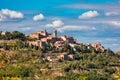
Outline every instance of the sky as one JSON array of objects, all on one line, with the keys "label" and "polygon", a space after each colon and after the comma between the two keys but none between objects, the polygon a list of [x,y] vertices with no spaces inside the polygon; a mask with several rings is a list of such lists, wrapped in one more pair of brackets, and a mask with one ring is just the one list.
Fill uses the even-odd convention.
[{"label": "sky", "polygon": [[58,30],[58,34],[61,35],[63,34],[71,36],[77,39],[78,42],[83,43],[91,43],[91,44],[98,41],[99,42],[106,48],[110,48],[110,49],[115,51],[120,50],[120,0],[28,0],[30,1],[24,0],[0,0],[0,31],[12,31],[17,30],[22,32],[26,34],[37,31],[46,29],[47,31],[52,33],[53,30],[56,29]]}]

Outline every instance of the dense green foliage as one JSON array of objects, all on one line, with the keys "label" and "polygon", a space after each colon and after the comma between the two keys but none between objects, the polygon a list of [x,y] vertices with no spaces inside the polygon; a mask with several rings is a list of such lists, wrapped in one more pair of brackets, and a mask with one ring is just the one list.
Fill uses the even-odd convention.
[{"label": "dense green foliage", "polygon": [[22,41],[26,40],[26,38],[24,34],[18,31],[9,32],[5,32],[4,36],[3,34],[2,36],[2,31],[0,31],[0,39],[4,40],[8,40],[15,39],[24,40]]},{"label": "dense green foliage", "polygon": [[[12,51],[11,50],[7,51],[1,53],[0,58],[0,62],[4,64],[0,67],[0,76],[3,77],[16,77],[21,78],[26,80],[27,79],[31,80],[37,78],[44,80],[46,79],[57,80],[94,80],[115,80],[115,79],[112,75],[116,74],[117,69],[115,68],[118,67],[120,66],[120,65],[118,65],[120,62],[119,61],[119,57],[116,55],[114,55],[112,56],[105,53],[104,54],[102,53],[97,54],[94,56],[91,55],[91,53],[78,53],[76,54],[80,56],[80,59],[78,60],[70,61],[64,60],[66,61],[54,62],[45,61],[41,58],[44,57],[49,53],[44,53],[44,56],[40,53],[43,52],[41,50],[29,49],[21,49]],[[59,55],[59,53],[52,53],[52,55]],[[92,56],[92,60],[91,58]]]}]

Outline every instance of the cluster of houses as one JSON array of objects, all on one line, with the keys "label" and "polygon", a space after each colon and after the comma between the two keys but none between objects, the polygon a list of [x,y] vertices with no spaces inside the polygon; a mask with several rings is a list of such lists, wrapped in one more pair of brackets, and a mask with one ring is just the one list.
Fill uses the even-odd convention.
[{"label": "cluster of houses", "polygon": [[[56,49],[60,49],[64,48],[64,47],[66,43],[70,45],[70,46],[74,48],[75,46],[79,46],[82,44],[78,43],[77,43],[76,39],[75,39],[72,37],[65,35],[58,36],[57,34],[57,30],[55,30],[54,29],[53,34],[49,33],[45,30],[46,31],[39,31],[32,33],[31,33],[28,35],[27,36],[32,39],[34,40],[30,40],[28,41],[29,45],[33,45],[38,46],[38,47],[43,48],[48,45],[48,42],[52,47],[53,45]],[[98,42],[96,42],[92,45],[88,43],[86,44],[87,48],[88,49],[95,48],[97,52],[98,51],[103,52],[105,51],[105,48]],[[74,60],[74,55],[71,53],[70,55],[64,54],[60,54],[59,58],[57,59],[68,60]],[[14,40],[0,40],[0,43],[16,43],[16,41]],[[51,61],[53,58],[50,57],[52,56],[48,56],[47,60]],[[3,36],[5,33],[2,33]]]},{"label": "cluster of houses", "polygon": [[99,42],[95,42],[91,45],[90,43],[86,43],[87,49],[95,48],[95,50],[99,52],[100,50],[100,52],[104,52],[105,50],[104,46],[102,46]]},{"label": "cluster of houses", "polygon": [[[51,44],[49,45],[56,47],[58,49],[64,48],[65,43],[69,44],[70,46],[74,48],[74,46],[78,46],[82,44],[78,43],[77,43],[76,39],[75,39],[72,37],[65,35],[57,36],[57,30],[55,30],[54,29],[53,34],[48,33],[46,30],[44,31],[40,31],[32,33],[31,32],[28,36],[31,38],[35,38],[35,40],[31,41],[29,41],[29,45],[35,45],[40,47],[41,48],[45,47],[49,42]],[[88,43],[86,44],[87,48],[87,49],[91,49],[93,47],[97,50],[95,51],[99,51],[104,52],[105,50],[103,46],[98,42],[96,42],[92,45]],[[74,58],[74,54],[68,54],[70,55],[64,54],[60,54],[57,59],[66,60],[72,60],[76,59]],[[56,59],[51,57],[52,56],[47,56],[47,57],[43,59],[47,60],[46,59],[50,61],[56,61]]]},{"label": "cluster of houses", "polygon": [[76,40],[72,37],[66,35],[58,36],[57,35],[57,30],[54,30],[53,34],[48,33],[46,30],[44,31],[39,31],[34,33],[30,33],[28,36],[31,38],[35,38],[37,40],[29,41],[30,46],[31,45],[35,45],[40,47],[41,48],[45,47],[49,42],[50,44],[50,45],[55,47],[59,49],[63,48],[65,44],[66,43],[75,45],[77,43]]},{"label": "cluster of houses", "polygon": [[48,55],[50,56],[48,56],[43,58],[44,61],[49,60],[47,61],[55,62],[61,60],[71,60],[69,61],[75,60],[75,55],[73,54],[60,53],[57,57],[53,56]]},{"label": "cluster of houses", "polygon": [[[44,31],[39,31],[34,33],[30,33],[28,36],[31,38],[35,38],[35,40],[31,41],[29,41],[29,45],[35,45],[40,47],[41,48],[45,47],[49,42],[51,44],[49,45],[56,47],[57,49],[61,49],[65,47],[64,46],[66,43],[71,45],[73,48],[75,45],[79,45],[80,44],[75,41],[77,40],[72,37],[65,35],[57,36],[57,30],[55,30],[54,29],[53,34],[48,33],[46,30]],[[42,59],[45,60],[52,61],[52,62],[60,60],[74,60],[75,58],[74,59],[74,54],[69,54],[69,55],[61,53],[57,58],[55,58],[52,56],[48,56]]]},{"label": "cluster of houses", "polygon": [[[76,39],[75,39],[72,37],[65,35],[57,36],[57,30],[55,30],[54,29],[53,34],[48,33],[46,30],[44,31],[40,31],[32,33],[31,32],[28,36],[31,38],[35,38],[37,40],[29,41],[29,45],[35,45],[40,47],[41,48],[45,47],[49,42],[50,44],[50,45],[55,47],[59,49],[63,48],[65,44],[66,43],[70,45],[72,47],[77,46],[78,45],[79,47],[80,43],[77,43]],[[86,45],[88,49],[91,49],[93,47],[97,50],[95,51],[99,51],[104,52],[105,50],[103,46],[98,42],[96,42],[92,45],[88,43]]]},{"label": "cluster of houses", "polygon": [[[57,30],[55,30],[54,29],[53,34],[49,33],[45,30],[44,31],[40,30],[42,31],[36,31],[38,32],[30,33],[31,34],[27,35],[28,37],[34,39],[29,41],[28,40],[29,45],[35,45],[41,48],[43,48],[48,45],[48,43],[52,46],[57,47],[55,48],[60,49],[64,48],[64,46],[66,43],[70,45],[70,46],[74,48],[74,46],[78,46],[82,44],[78,43],[77,43],[76,39],[75,39],[72,37],[65,35],[57,36]],[[92,45],[89,43],[86,44],[87,48],[90,49],[93,47],[97,50],[95,51],[99,51],[104,52],[105,50],[103,46],[98,42],[96,42]],[[14,43],[12,44],[16,43],[16,40],[0,40],[0,44],[3,43]],[[0,34],[5,35],[6,32],[3,32]]]}]

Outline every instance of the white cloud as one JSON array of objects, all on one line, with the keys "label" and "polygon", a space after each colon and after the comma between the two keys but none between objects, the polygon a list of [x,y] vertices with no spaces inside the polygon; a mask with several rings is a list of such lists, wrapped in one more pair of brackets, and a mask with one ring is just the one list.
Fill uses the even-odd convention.
[{"label": "white cloud", "polygon": [[95,27],[83,26],[71,25],[67,25],[65,26],[64,26],[60,28],[58,28],[58,31],[62,31],[61,32],[65,30],[95,30],[96,28]]},{"label": "white cloud", "polygon": [[96,11],[89,11],[87,12],[86,12],[79,16],[79,19],[87,19],[95,17],[99,15],[100,14]]},{"label": "white cloud", "polygon": [[23,30],[21,31],[27,31],[33,29],[30,27],[24,27],[19,29]]},{"label": "white cloud", "polygon": [[56,20],[54,21],[50,24],[47,24],[46,27],[59,27],[64,25],[64,23],[60,20]]},{"label": "white cloud", "polygon": [[119,15],[120,13],[118,12],[106,12],[105,15],[108,16],[115,15]]},{"label": "white cloud", "polygon": [[58,6],[58,7],[62,8],[60,7],[65,8],[78,9],[101,9],[101,5],[95,4],[63,4],[65,5]]},{"label": "white cloud", "polygon": [[2,9],[0,12],[2,15],[7,16],[10,18],[23,18],[25,16],[20,12],[7,9]]},{"label": "white cloud", "polygon": [[34,22],[35,21],[42,20],[44,19],[44,15],[42,14],[40,14],[33,17]]},{"label": "white cloud", "polygon": [[111,21],[107,22],[108,24],[113,26],[120,27],[120,21]]},{"label": "white cloud", "polygon": [[120,3],[116,3],[110,4],[112,3],[109,3],[105,4],[65,4],[57,7],[60,8],[58,7],[62,8],[60,7],[65,8],[78,9],[93,9],[98,10],[111,11],[111,10],[114,11],[119,11],[120,9]]},{"label": "white cloud", "polygon": [[119,46],[120,44],[113,43],[112,46]]},{"label": "white cloud", "polygon": [[4,21],[2,20],[6,19],[6,17],[0,13],[0,21]]},{"label": "white cloud", "polygon": [[108,38],[104,40],[111,42],[114,41],[118,41],[118,39],[112,38]]}]

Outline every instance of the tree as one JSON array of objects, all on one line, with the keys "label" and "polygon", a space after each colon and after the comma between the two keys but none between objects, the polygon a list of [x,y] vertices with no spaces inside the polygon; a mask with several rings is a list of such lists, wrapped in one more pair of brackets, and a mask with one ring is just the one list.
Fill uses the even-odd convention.
[{"label": "tree", "polygon": [[9,50],[9,47],[6,42],[5,44],[4,42],[3,47],[5,50]]},{"label": "tree", "polygon": [[114,53],[109,47],[106,51],[107,54],[112,56],[113,54],[114,56]]},{"label": "tree", "polygon": [[76,46],[74,47],[77,52],[81,52],[81,47],[80,46]]},{"label": "tree", "polygon": [[24,46],[24,45],[22,41],[17,41],[16,45],[18,49],[25,47]]},{"label": "tree", "polygon": [[8,40],[12,39],[12,34],[9,32],[5,32],[5,39]]},{"label": "tree", "polygon": [[83,59],[83,58],[80,53],[76,53],[75,56],[75,60],[78,60]]},{"label": "tree", "polygon": [[12,32],[13,34],[13,38],[15,39],[19,39],[24,41],[26,38],[24,34],[18,31],[14,31]]},{"label": "tree", "polygon": [[87,46],[86,46],[82,44],[81,43],[81,48],[83,53],[86,53],[87,51]]}]

